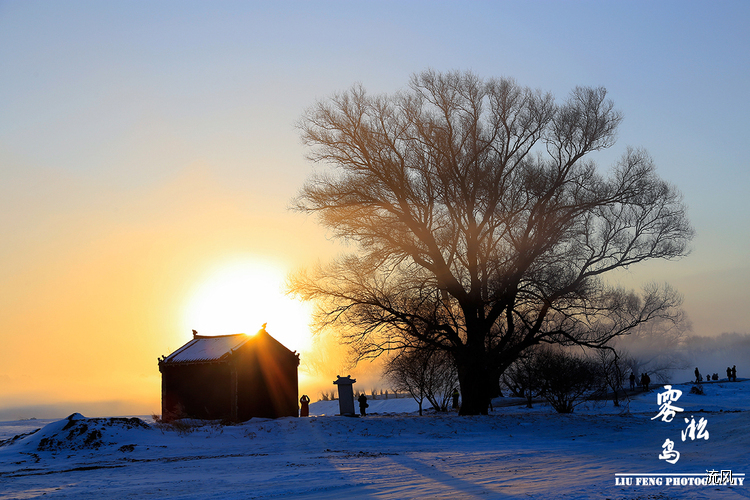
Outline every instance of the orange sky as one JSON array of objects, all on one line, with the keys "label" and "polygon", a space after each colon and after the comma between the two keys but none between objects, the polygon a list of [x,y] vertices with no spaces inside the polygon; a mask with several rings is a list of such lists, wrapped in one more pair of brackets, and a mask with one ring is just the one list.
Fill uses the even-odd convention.
[{"label": "orange sky", "polygon": [[[91,196],[92,191],[100,201],[97,209],[63,209],[39,218],[24,234],[24,249],[6,256],[2,289],[4,330],[16,333],[2,339],[0,393],[6,406],[46,401],[121,399],[142,402],[137,407],[159,412],[160,380],[156,358],[175,349],[192,338],[185,309],[205,281],[224,266],[243,262],[280,269],[282,275],[333,251],[314,222],[288,214],[283,200],[246,193],[219,183],[205,167],[193,166],[136,198],[115,190],[105,193],[96,185],[67,185],[67,196]],[[291,349],[302,350],[306,331],[299,340],[278,329],[275,335]],[[264,320],[252,317],[252,304],[248,304],[246,328],[238,331],[257,331]],[[247,286],[267,287],[266,293],[284,300],[277,284],[251,283]],[[206,334],[237,333],[231,332],[201,330]],[[268,330],[274,335],[274,322],[269,320]]]}]

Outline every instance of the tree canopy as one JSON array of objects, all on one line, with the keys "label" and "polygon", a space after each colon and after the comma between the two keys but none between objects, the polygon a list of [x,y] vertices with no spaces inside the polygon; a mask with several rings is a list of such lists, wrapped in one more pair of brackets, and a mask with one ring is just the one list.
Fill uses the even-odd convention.
[{"label": "tree canopy", "polygon": [[346,340],[364,357],[422,344],[451,353],[457,365],[462,395],[461,414],[484,413],[502,372],[528,347],[541,343],[599,346],[651,319],[672,317],[681,297],[667,285],[649,285],[639,294],[607,285],[604,274],[652,259],[673,259],[686,255],[692,232],[679,191],[656,175],[653,161],[643,149],[628,148],[606,175],[592,161],[589,154],[613,146],[621,116],[602,88],[576,87],[561,104],[550,94],[524,87],[507,78],[482,79],[471,73],[425,71],[412,77],[407,89],[390,95],[369,95],[360,84],[313,105],[298,123],[311,160],[329,165],[311,176],[293,203],[296,210],[315,214],[332,235],[351,243],[352,253],[298,275],[292,282],[292,291],[319,304],[321,326],[338,324]]}]

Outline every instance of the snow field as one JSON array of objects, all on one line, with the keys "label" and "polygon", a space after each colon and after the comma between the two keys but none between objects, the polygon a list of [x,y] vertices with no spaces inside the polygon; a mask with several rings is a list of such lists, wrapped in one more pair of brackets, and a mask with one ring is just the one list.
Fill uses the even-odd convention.
[{"label": "snow field", "polygon": [[[367,499],[440,498],[540,499],[559,498],[663,499],[750,498],[750,486],[641,486],[615,485],[615,473],[704,473],[708,470],[731,469],[735,474],[750,473],[750,383],[704,384],[705,396],[689,394],[690,385],[674,385],[684,393],[675,404],[685,410],[670,423],[652,419],[658,412],[656,390],[631,399],[628,414],[610,404],[592,404],[569,415],[558,415],[544,404],[528,410],[521,405],[503,406],[488,416],[462,417],[432,413],[419,418],[414,401],[399,399],[370,401],[367,418],[335,417],[338,401],[312,403],[310,418],[254,419],[237,426],[203,425],[182,432],[130,419],[86,418],[78,414],[49,423],[35,433],[12,439],[8,430],[28,432],[43,421],[0,423],[0,492],[0,500],[37,498],[70,499],[118,498],[235,499],[286,498],[322,499],[355,497]],[[680,432],[690,416],[708,419],[709,440],[681,441]],[[682,454],[674,466],[657,458],[667,437]],[[515,402],[505,398],[497,401],[505,405]]]}]

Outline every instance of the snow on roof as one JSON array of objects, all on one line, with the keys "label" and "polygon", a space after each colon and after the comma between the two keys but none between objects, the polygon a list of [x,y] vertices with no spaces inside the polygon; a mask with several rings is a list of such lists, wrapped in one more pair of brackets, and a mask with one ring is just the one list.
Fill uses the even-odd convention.
[{"label": "snow on roof", "polygon": [[251,337],[245,334],[234,334],[232,335],[210,336],[198,336],[164,359],[164,363],[198,362],[216,361],[226,356],[247,342]]}]

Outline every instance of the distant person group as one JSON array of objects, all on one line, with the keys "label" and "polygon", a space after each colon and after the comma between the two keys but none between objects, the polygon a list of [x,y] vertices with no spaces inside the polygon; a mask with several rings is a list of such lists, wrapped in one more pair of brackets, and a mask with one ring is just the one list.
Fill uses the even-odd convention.
[{"label": "distant person group", "polygon": [[[737,381],[736,370],[736,364],[731,367],[726,367],[727,381]],[[706,374],[706,382],[712,381],[719,381],[719,376],[717,372],[712,375]],[[696,378],[694,383],[700,383],[703,381],[702,376],[697,366],[694,373]]]},{"label": "distant person group", "polygon": [[636,380],[638,380],[638,386],[644,391],[649,391],[649,386],[651,381],[650,377],[646,371],[639,377],[632,371],[629,378],[630,382],[630,389],[635,391],[636,387]]},{"label": "distant person group", "polygon": [[[631,391],[635,391],[637,387],[644,391],[649,391],[649,387],[651,380],[647,372],[645,372],[639,377],[632,371],[629,377]],[[727,367],[726,372],[728,381],[737,381],[736,368],[736,364],[731,367]],[[703,377],[697,366],[694,373],[695,375],[695,383],[703,383]],[[712,375],[706,373],[706,382],[715,381],[719,381],[719,376],[717,372]]]}]

